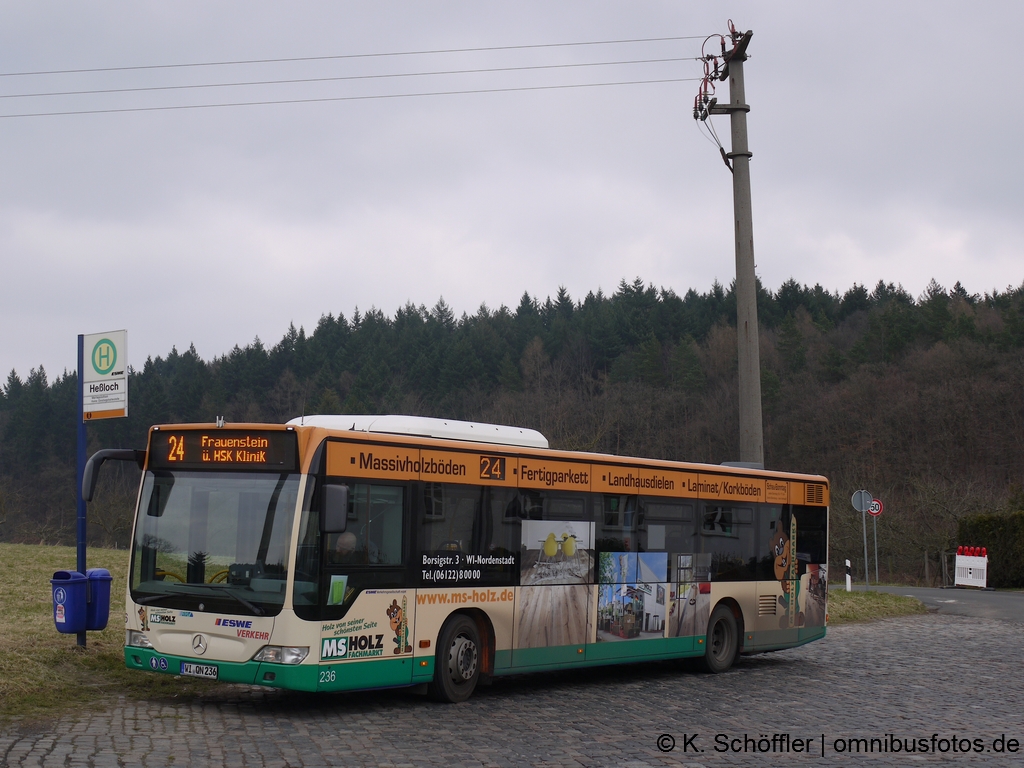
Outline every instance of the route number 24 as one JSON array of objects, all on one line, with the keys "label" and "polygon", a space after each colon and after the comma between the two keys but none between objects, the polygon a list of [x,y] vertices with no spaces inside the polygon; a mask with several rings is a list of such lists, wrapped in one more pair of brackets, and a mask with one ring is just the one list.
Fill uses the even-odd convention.
[{"label": "route number 24", "polygon": [[505,457],[489,456],[480,456],[480,479],[487,480],[491,480],[504,481],[506,477],[506,461]]},{"label": "route number 24", "polygon": [[180,461],[184,461],[185,457],[184,444],[184,435],[168,435],[168,450],[169,448],[168,459],[169,462]]}]

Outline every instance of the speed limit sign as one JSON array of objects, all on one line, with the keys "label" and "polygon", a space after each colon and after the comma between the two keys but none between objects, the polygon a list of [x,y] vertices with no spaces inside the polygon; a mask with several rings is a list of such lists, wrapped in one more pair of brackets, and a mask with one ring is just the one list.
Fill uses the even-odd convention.
[{"label": "speed limit sign", "polygon": [[870,504],[868,509],[868,513],[874,517],[877,517],[881,515],[883,510],[883,506],[882,502],[878,499],[873,499]]}]

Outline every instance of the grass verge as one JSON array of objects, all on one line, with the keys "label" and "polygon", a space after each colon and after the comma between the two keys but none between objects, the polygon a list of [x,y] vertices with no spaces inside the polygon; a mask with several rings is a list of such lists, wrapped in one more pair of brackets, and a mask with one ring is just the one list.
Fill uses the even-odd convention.
[{"label": "grass verge", "polygon": [[59,715],[98,697],[121,694],[145,697],[194,697],[212,691],[219,684],[127,670],[124,664],[124,606],[128,553],[122,550],[89,549],[89,566],[107,568],[112,575],[110,620],[105,631],[87,633],[87,648],[78,648],[75,635],[64,635],[56,631],[52,616],[50,579],[54,571],[75,568],[76,554],[75,548],[6,544],[0,542],[0,638],[4,638],[4,653],[0,655],[0,722],[14,718],[31,720]]},{"label": "grass verge", "polygon": [[[14,718],[30,720],[58,716],[99,697],[122,694],[147,698],[177,697],[186,699],[208,694],[224,684],[130,671],[123,666],[124,610],[128,553],[122,550],[90,549],[89,565],[107,568],[112,574],[110,623],[103,632],[89,632],[85,650],[77,647],[75,636],[57,633],[52,620],[50,578],[55,570],[75,568],[75,548],[8,544],[0,543],[0,638],[4,638],[4,654],[0,654],[0,722]],[[846,592],[837,588],[829,593],[829,625],[925,613],[925,605],[911,598],[879,592]]]},{"label": "grass verge", "polygon": [[863,591],[847,592],[843,589],[830,589],[828,597],[829,626],[926,613],[927,609],[925,605],[915,598],[875,591]]}]

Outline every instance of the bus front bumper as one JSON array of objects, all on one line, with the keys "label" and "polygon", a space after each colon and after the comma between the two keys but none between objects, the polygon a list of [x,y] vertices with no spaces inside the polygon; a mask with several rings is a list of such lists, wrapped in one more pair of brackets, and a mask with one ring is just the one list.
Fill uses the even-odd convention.
[{"label": "bus front bumper", "polygon": [[316,691],[318,686],[319,666],[314,664],[293,665],[251,661],[245,662],[228,662],[216,660],[205,660],[193,657],[181,657],[159,653],[151,649],[133,647],[125,647],[125,664],[128,669],[156,672],[174,676],[189,677],[227,683],[255,685],[306,691]]}]

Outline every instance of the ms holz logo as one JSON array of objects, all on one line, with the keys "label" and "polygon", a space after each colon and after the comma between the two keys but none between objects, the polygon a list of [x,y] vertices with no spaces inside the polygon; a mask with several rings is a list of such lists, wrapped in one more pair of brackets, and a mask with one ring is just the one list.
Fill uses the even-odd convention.
[{"label": "ms holz logo", "polygon": [[321,650],[321,660],[363,658],[379,656],[383,656],[383,634],[368,634],[347,637],[327,638],[322,639]]}]

